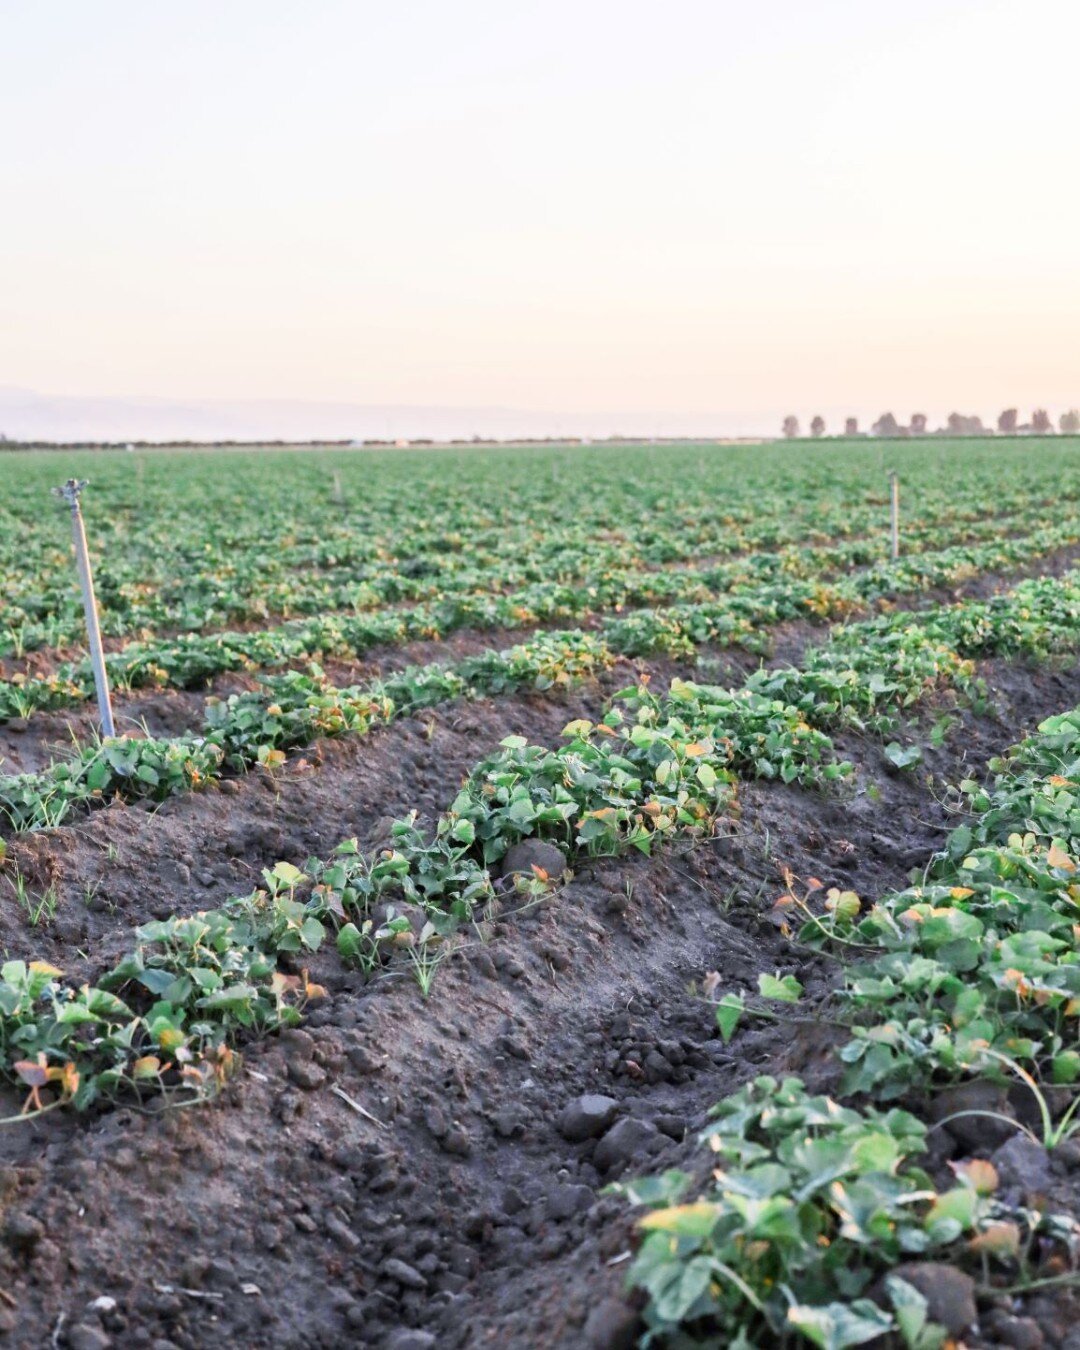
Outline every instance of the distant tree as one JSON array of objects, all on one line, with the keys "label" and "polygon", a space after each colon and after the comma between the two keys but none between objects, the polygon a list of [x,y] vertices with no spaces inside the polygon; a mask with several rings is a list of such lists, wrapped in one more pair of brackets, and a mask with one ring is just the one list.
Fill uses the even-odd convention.
[{"label": "distant tree", "polygon": [[1052,432],[1052,423],[1048,413],[1045,409],[1036,409],[1032,415],[1032,430],[1038,434],[1046,434]]},{"label": "distant tree", "polygon": [[922,435],[926,434],[927,428],[927,418],[926,414],[920,413],[916,413],[911,416],[910,428],[912,435]]},{"label": "distant tree", "polygon": [[1016,433],[1018,425],[1018,410],[1014,408],[1010,408],[1002,411],[997,420],[997,428],[1000,434],[1012,435]]},{"label": "distant tree", "polygon": [[858,421],[856,417],[848,417],[845,421],[845,427],[844,432],[845,436],[854,436],[858,435]]},{"label": "distant tree", "polygon": [[964,434],[964,427],[965,419],[963,415],[957,412],[953,412],[948,415],[946,423],[946,427],[949,433],[953,435],[960,435]]},{"label": "distant tree", "polygon": [[1062,434],[1075,435],[1080,433],[1080,410],[1076,409],[1072,409],[1062,413],[1059,422],[1059,426]]},{"label": "distant tree", "polygon": [[815,415],[810,424],[811,435],[817,439],[825,433],[825,420],[819,415]]},{"label": "distant tree", "polygon": [[784,418],[782,429],[784,436],[789,439],[797,438],[800,433],[799,421],[795,415],[789,415]]},{"label": "distant tree", "polygon": [[985,429],[981,419],[978,415],[966,415],[954,412],[949,414],[947,421],[947,430],[950,435],[959,436],[984,434]]},{"label": "distant tree", "polygon": [[890,411],[882,414],[872,427],[873,435],[881,437],[895,437],[899,435],[900,429],[896,418]]}]

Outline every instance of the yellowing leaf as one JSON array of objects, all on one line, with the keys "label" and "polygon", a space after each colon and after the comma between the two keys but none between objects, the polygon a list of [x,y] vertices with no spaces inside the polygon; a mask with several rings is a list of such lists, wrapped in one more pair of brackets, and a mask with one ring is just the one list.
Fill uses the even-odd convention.
[{"label": "yellowing leaf", "polygon": [[950,1164],[953,1171],[961,1181],[972,1188],[977,1194],[985,1196],[991,1194],[996,1190],[999,1183],[998,1173],[990,1162],[978,1158],[957,1163]]},{"label": "yellowing leaf", "polygon": [[42,961],[34,961],[29,963],[29,970],[34,973],[39,974],[46,975],[52,978],[56,978],[61,977],[63,973],[60,969],[49,963]]},{"label": "yellowing leaf", "polygon": [[978,1253],[1012,1257],[1017,1256],[1020,1245],[1020,1234],[1018,1226],[1011,1222],[998,1222],[992,1224],[968,1242],[969,1250]]},{"label": "yellowing leaf", "polygon": [[717,1220],[720,1207],[707,1202],[697,1202],[655,1211],[640,1220],[640,1227],[649,1231],[660,1231],[689,1236],[705,1236],[711,1231]]}]

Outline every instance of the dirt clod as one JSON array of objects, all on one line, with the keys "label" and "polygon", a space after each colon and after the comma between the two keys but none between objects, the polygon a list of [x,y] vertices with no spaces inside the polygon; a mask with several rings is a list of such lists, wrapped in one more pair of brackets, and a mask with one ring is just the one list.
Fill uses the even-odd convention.
[{"label": "dirt clod", "polygon": [[656,1127],[649,1122],[628,1117],[621,1120],[609,1129],[599,1141],[594,1154],[594,1162],[597,1168],[605,1173],[620,1169],[633,1161],[645,1162],[658,1135]]},{"label": "dirt clod", "polygon": [[969,1275],[946,1263],[925,1261],[905,1263],[895,1268],[894,1274],[915,1288],[926,1299],[928,1319],[943,1326],[955,1336],[976,1322],[977,1312],[974,1295],[975,1283]]},{"label": "dirt clod", "polygon": [[618,1109],[618,1102],[613,1098],[599,1094],[584,1094],[567,1104],[559,1114],[556,1124],[559,1133],[570,1142],[581,1142],[599,1135],[610,1125]]},{"label": "dirt clod", "polygon": [[608,1298],[601,1301],[591,1312],[585,1325],[585,1337],[590,1350],[629,1350],[635,1344],[639,1323],[638,1314],[620,1300]]},{"label": "dirt clod", "polygon": [[535,839],[526,839],[510,848],[502,861],[501,876],[508,877],[518,873],[531,878],[537,874],[537,870],[554,881],[562,876],[568,866],[565,854],[555,845]]},{"label": "dirt clod", "polygon": [[1007,1087],[984,1080],[974,1080],[960,1083],[946,1088],[935,1097],[932,1113],[934,1121],[941,1122],[953,1116],[944,1127],[961,1146],[972,1149],[1003,1144],[1015,1133],[1015,1127],[986,1113],[1010,1116]]}]

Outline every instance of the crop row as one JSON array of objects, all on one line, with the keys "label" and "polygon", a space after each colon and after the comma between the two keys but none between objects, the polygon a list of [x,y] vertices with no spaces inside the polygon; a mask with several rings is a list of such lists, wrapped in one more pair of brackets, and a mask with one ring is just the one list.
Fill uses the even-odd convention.
[{"label": "crop row", "polygon": [[[155,520],[133,520],[126,508],[110,517],[107,481],[91,523],[92,542],[97,546],[97,589],[106,633],[121,636],[147,626],[198,629],[232,622],[418,600],[489,585],[504,591],[544,580],[573,582],[619,567],[663,567],[671,562],[863,538],[878,558],[884,547],[884,496],[837,481],[822,491],[799,480],[764,493],[709,496],[690,482],[673,493],[644,492],[632,485],[606,489],[602,501],[579,495],[572,521],[553,520],[514,506],[492,511],[489,518],[441,487],[427,516],[380,517],[370,485],[345,508],[333,500],[328,473],[319,482],[306,527],[303,503],[311,488],[298,492],[291,514],[272,522],[230,496],[212,503],[200,499],[198,515],[188,520],[184,502],[163,493]],[[0,602],[0,655],[78,641],[83,628],[62,510],[41,529],[41,501],[27,501],[26,511],[0,506],[0,565],[7,581]],[[905,529],[905,546],[917,549],[986,538],[990,533],[1031,529],[1047,512],[1026,482],[1022,489],[999,484],[994,494],[999,520],[987,520],[980,496],[963,490],[920,493],[919,514]],[[1058,483],[1058,506],[1080,488]],[[617,496],[627,496],[627,510],[617,510]]]},{"label": "crop row", "polygon": [[[597,637],[576,632],[543,634],[508,651],[483,653],[454,665],[413,666],[385,680],[340,689],[316,672],[265,679],[260,689],[209,702],[203,731],[169,739],[111,738],[82,747],[76,755],[39,772],[0,778],[0,811],[9,828],[18,830],[60,825],[76,809],[114,799],[166,798],[260,763],[273,767],[283,761],[287,751],[318,736],[365,733],[376,723],[462,696],[498,695],[523,688],[544,689],[594,674],[622,655],[656,651],[683,652],[703,643],[738,640],[736,597],[728,604],[645,612],[609,621]],[[760,671],[747,682],[748,693],[800,707],[807,719],[827,718],[836,710],[872,718],[884,695],[901,689],[910,703],[935,682],[968,678],[966,650],[1039,653],[1049,645],[1073,646],[1079,626],[1074,579],[1023,583],[1011,596],[941,611],[932,636],[904,615],[886,616],[838,631],[831,642],[812,652],[804,670]],[[752,629],[744,617],[744,642]]]},{"label": "crop row", "polygon": [[[649,1294],[646,1321],[655,1344],[747,1346],[797,1330],[815,1344],[837,1350],[897,1331],[908,1347],[937,1346],[962,1326],[934,1327],[918,1281],[888,1274],[916,1258],[950,1261],[985,1273],[988,1260],[1008,1279],[1032,1279],[1033,1235],[1050,1239],[1049,1251],[1074,1248],[1080,1231],[1073,1219],[1020,1209],[998,1198],[995,1168],[983,1160],[953,1165],[954,1183],[942,1189],[916,1163],[927,1147],[927,1124],[905,1110],[861,1111],[808,1093],[798,1080],[759,1079],[720,1103],[700,1142],[712,1153],[713,1182],[693,1196],[691,1175],[673,1172],[625,1187],[630,1200],[650,1206],[630,1280]],[[840,1097],[920,1100],[971,1076],[989,1082],[989,1096],[965,1108],[960,1097],[954,1115],[989,1116],[1052,1150],[1077,1128],[1075,1089],[1080,1077],[1080,959],[1076,947],[1080,834],[1080,713],[1080,709],[1044,721],[1037,734],[995,762],[991,785],[961,784],[969,817],[928,866],[924,882],[884,897],[865,912],[853,893],[797,894],[795,887],[778,902],[782,916],[803,919],[799,940],[855,957],[846,967],[832,1012],[851,1034],[835,1051],[845,1070]],[[732,992],[720,1000],[716,1016],[726,1039],[763,1000]],[[774,1008],[800,999],[799,982],[765,975],[759,989]],[[1005,1090],[1010,1082],[1027,1093],[1038,1124],[1033,1130],[1013,1118]],[[1064,1112],[1056,1092],[1069,1088]]]},{"label": "crop row", "polygon": [[[681,539],[682,547],[652,548],[637,551],[626,542],[584,535],[576,528],[558,531],[516,546],[512,539],[486,544],[471,536],[442,541],[443,549],[433,556],[386,556],[371,552],[369,543],[347,536],[317,561],[297,555],[311,550],[285,549],[270,558],[257,554],[246,568],[238,568],[235,557],[209,569],[206,558],[185,560],[186,566],[149,584],[145,568],[133,564],[121,574],[105,562],[98,568],[97,589],[105,630],[113,635],[149,627],[205,628],[217,622],[303,615],[329,610],[366,609],[388,604],[436,599],[444,594],[490,589],[507,591],[543,581],[582,582],[611,571],[645,570],[700,556],[702,540]],[[45,641],[56,643],[79,638],[81,612],[66,550],[58,551],[56,583],[43,587],[41,573],[27,575],[25,588],[12,578],[0,603],[0,628],[10,635],[0,649],[33,649]],[[984,520],[918,526],[905,537],[909,550],[949,542],[973,542],[990,534],[1022,531],[1039,518],[1035,511],[996,522]],[[731,521],[722,540],[713,540],[716,555],[757,556],[746,548],[766,548],[760,567],[774,550],[788,556],[806,553],[813,566],[815,544],[778,544],[771,531],[757,527],[762,538],[750,539]],[[880,527],[875,536],[853,541],[850,556],[866,561],[881,559],[883,546]],[[825,547],[825,566],[845,566],[847,554],[825,536],[815,531],[816,547]]]},{"label": "crop row", "polygon": [[[591,676],[613,665],[618,656],[731,639],[729,611],[705,606],[610,620],[598,636],[569,631],[542,634],[505,652],[489,651],[451,665],[412,666],[387,679],[341,689],[317,672],[267,678],[260,689],[209,701],[202,733],[166,739],[110,738],[84,746],[75,756],[35,773],[0,777],[0,815],[12,830],[59,826],[74,810],[115,799],[164,798],[206,785],[259,763],[272,768],[283,762],[287,751],[321,736],[366,733],[375,724],[461,697],[497,696],[526,688],[544,690]],[[842,720],[881,729],[891,720],[893,706],[908,707],[936,688],[975,689],[972,658],[993,655],[1042,655],[1080,645],[1080,573],[1060,578],[1027,580],[1007,595],[935,610],[926,615],[892,614],[838,628],[828,643],[811,650],[802,668],[761,669],[748,679],[741,695],[766,705],[786,705],[810,723],[828,727]]]},{"label": "crop row", "polygon": [[[554,622],[578,622],[608,611],[678,599],[680,603],[658,614],[647,608],[604,623],[603,638],[627,656],[653,651],[684,654],[704,641],[761,648],[761,628],[794,618],[834,619],[889,595],[910,594],[963,581],[982,572],[1026,565],[1080,538],[1072,527],[1055,525],[1028,536],[971,547],[956,547],[870,568],[831,584],[810,580],[820,569],[803,558],[787,573],[788,560],[762,555],[767,576],[779,560],[780,575],[762,582],[756,563],[694,572],[612,574],[580,588],[546,583],[506,596],[488,593],[448,598],[437,604],[365,614],[330,614],[258,631],[181,636],[166,641],[133,643],[106,657],[111,679],[120,687],[193,687],[219,674],[329,658],[356,659],[374,647],[445,636],[464,628],[518,628]],[[89,661],[63,664],[50,676],[19,675],[0,683],[0,720],[76,705],[94,694]]]}]

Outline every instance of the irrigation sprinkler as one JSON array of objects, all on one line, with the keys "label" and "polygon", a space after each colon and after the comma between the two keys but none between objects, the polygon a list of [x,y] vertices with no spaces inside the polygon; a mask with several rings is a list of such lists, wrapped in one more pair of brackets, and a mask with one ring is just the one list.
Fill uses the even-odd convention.
[{"label": "irrigation sprinkler", "polygon": [[107,673],[102,646],[93,579],[80,503],[80,495],[88,482],[71,479],[63,487],[53,489],[54,494],[65,499],[71,510],[73,539],[88,635],[88,642],[103,735],[110,737],[115,736],[115,729]]},{"label": "irrigation sprinkler", "polygon": [[897,472],[893,470],[889,472],[890,484],[891,508],[891,557],[893,561],[898,560],[900,552],[899,539],[899,481]]}]

